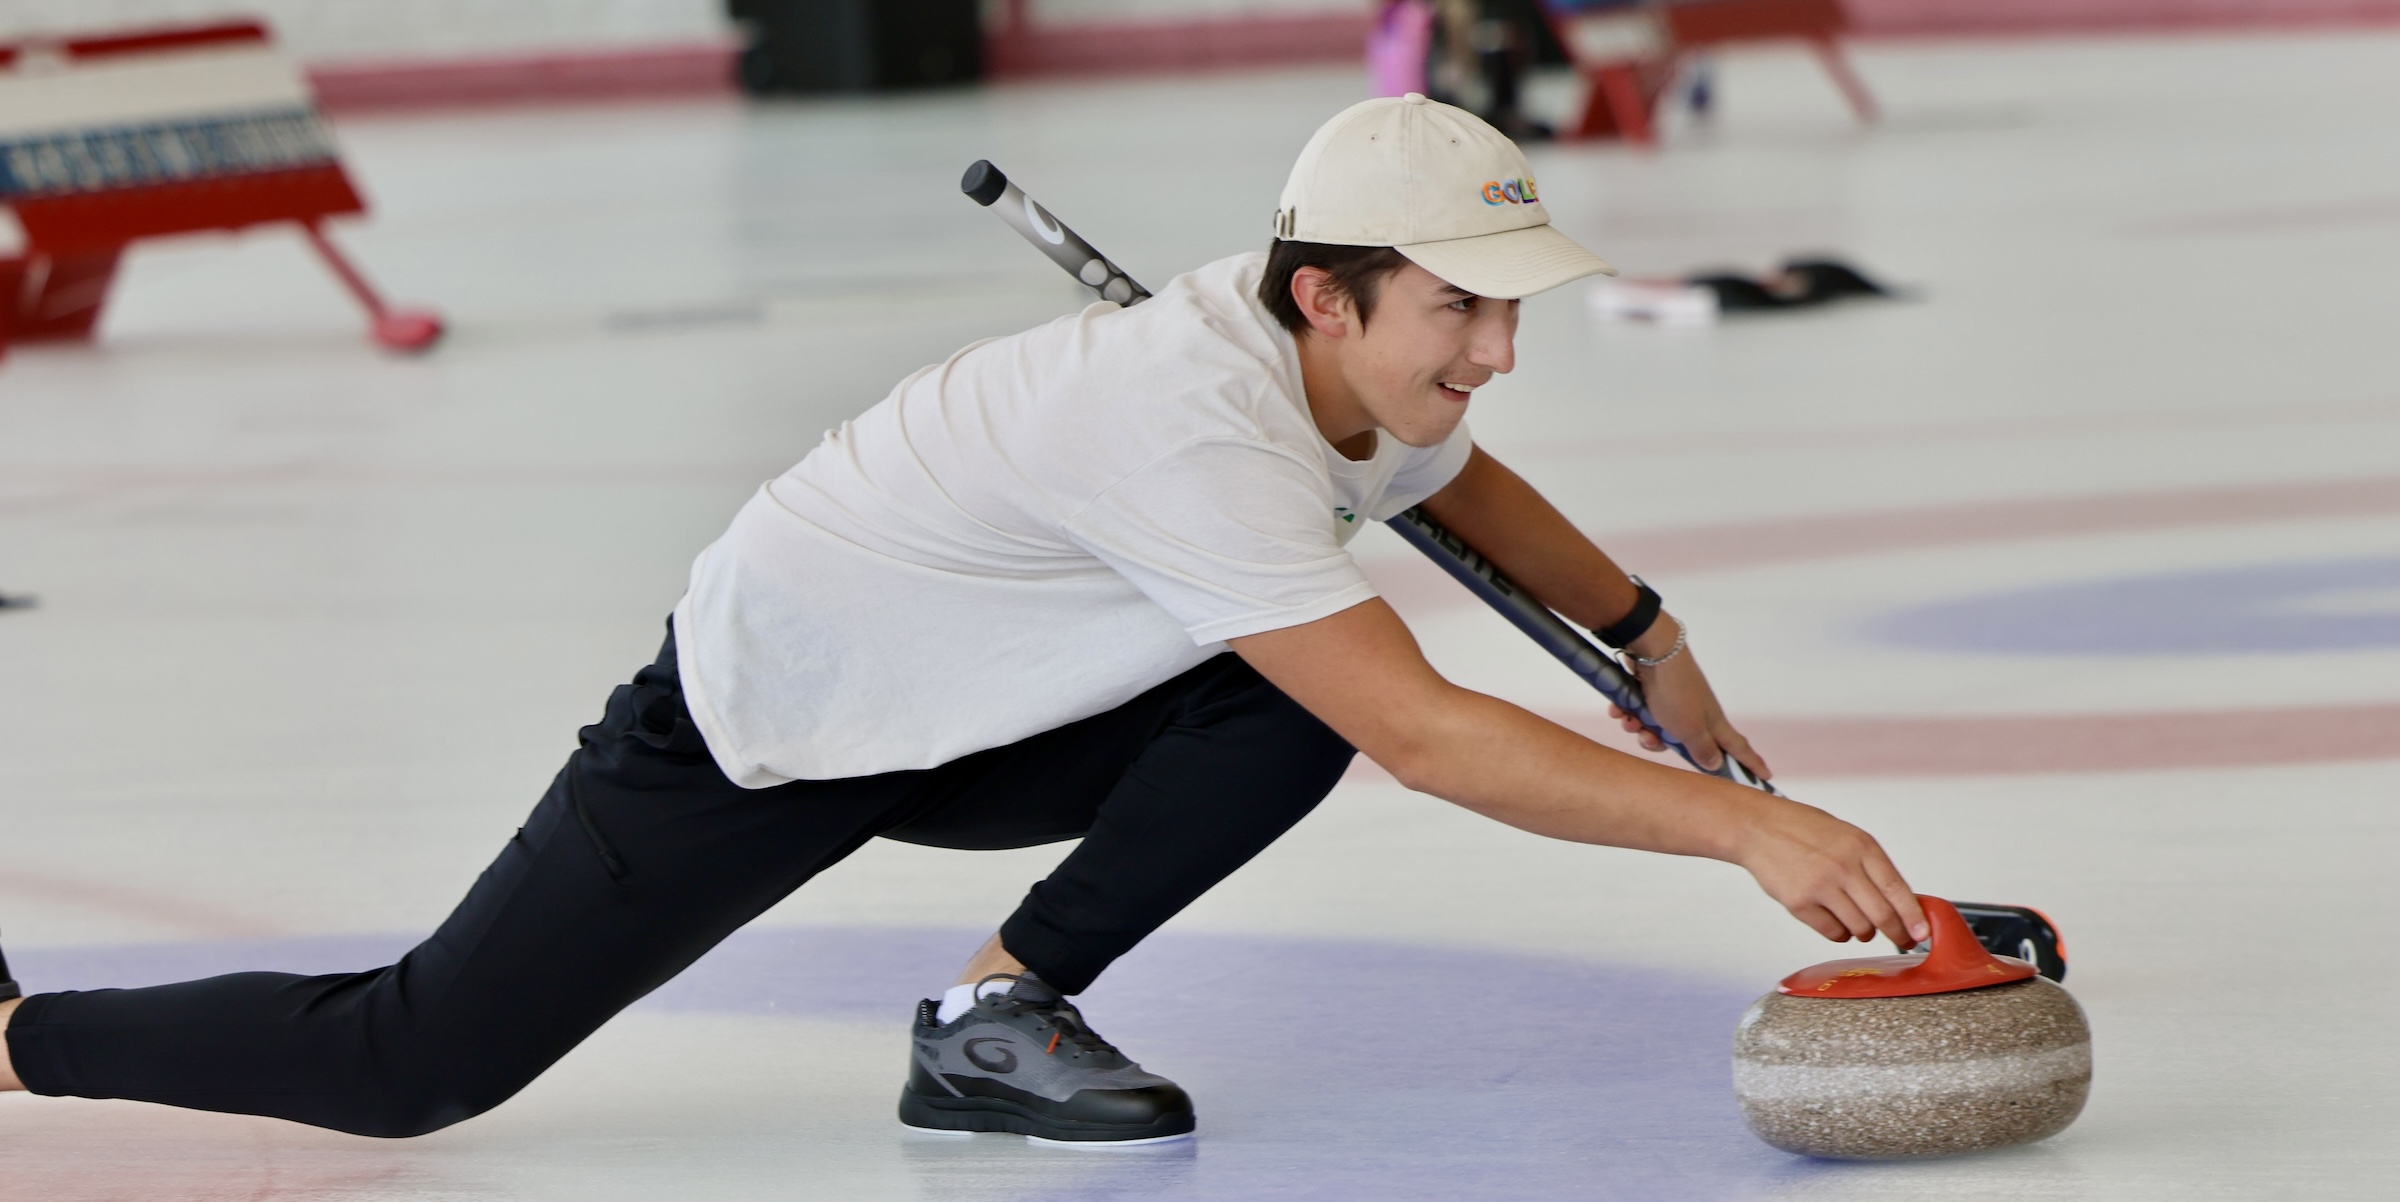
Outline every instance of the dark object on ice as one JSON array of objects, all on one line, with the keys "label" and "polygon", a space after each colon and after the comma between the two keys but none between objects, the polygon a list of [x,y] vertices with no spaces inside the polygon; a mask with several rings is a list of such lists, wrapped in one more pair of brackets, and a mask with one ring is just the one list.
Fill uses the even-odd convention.
[{"label": "dark object on ice", "polygon": [[0,609],[23,608],[33,608],[36,604],[36,598],[31,595],[23,594],[0,594]]},{"label": "dark object on ice", "polygon": [[871,92],[956,86],[974,83],[986,74],[985,34],[977,0],[725,0],[725,10],[740,31],[744,43],[735,63],[736,81],[751,95]]},{"label": "dark object on ice", "polygon": [[1821,301],[1838,297],[1860,295],[1889,296],[1893,293],[1848,265],[1836,260],[1789,260],[1784,267],[1784,277],[1800,282],[1802,294],[1811,301]]},{"label": "dark object on ice", "polygon": [[1725,312],[1790,308],[1797,302],[1779,295],[1764,284],[1748,277],[1730,274],[1692,276],[1688,282],[1695,286],[1708,288],[1716,294],[1719,310]]},{"label": "dark object on ice", "polygon": [[1708,288],[1716,294],[1721,312],[1785,309],[1812,306],[1843,297],[1862,296],[1891,297],[1896,293],[1848,265],[1833,259],[1797,259],[1787,261],[1779,272],[1762,279],[1727,273],[1693,276],[1689,281],[1692,285]]}]

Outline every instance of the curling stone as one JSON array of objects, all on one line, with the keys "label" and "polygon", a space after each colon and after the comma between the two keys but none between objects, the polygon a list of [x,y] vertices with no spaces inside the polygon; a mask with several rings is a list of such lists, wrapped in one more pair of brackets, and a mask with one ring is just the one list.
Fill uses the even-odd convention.
[{"label": "curling stone", "polygon": [[1878,1160],[1943,1156],[2037,1141],[2066,1128],[2086,1104],[2091,1074],[2090,1029],[2071,995],[2023,961],[1990,954],[1950,902],[1919,896],[1933,933],[1925,953],[1834,961],[1797,972],[1747,1009],[1735,1033],[1733,1083],[1743,1115],[1761,1139],[1788,1152],[1835,1159]]}]

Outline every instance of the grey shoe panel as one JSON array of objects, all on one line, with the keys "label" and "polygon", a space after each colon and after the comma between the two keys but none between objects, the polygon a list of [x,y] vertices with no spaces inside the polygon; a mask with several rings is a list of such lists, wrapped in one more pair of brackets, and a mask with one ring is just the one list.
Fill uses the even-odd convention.
[{"label": "grey shoe panel", "polygon": [[938,1054],[929,1054],[922,1041],[917,1041],[912,1048],[912,1070],[910,1077],[912,1087],[947,1093],[954,1097],[964,1097],[963,1092],[941,1073]]},{"label": "grey shoe panel", "polygon": [[966,1013],[948,1025],[934,1025],[923,1010],[914,1031],[913,1057],[955,1097],[960,1090],[949,1078],[990,1080],[1053,1102],[1064,1103],[1085,1090],[1139,1090],[1173,1086],[1171,1081],[1147,1071],[1090,1033],[1075,1008],[1036,981],[1028,980],[1006,996],[981,999]]},{"label": "grey shoe panel", "polygon": [[990,1078],[1055,1102],[1064,1102],[1081,1090],[1137,1089],[1172,1084],[1121,1056],[1098,1056],[1080,1050],[1063,1038],[1051,1048],[1053,1031],[1039,1029],[1032,1021],[1012,1016],[1004,1020],[979,1010],[970,1012],[945,1028],[916,1031],[915,1054],[938,1077]]}]

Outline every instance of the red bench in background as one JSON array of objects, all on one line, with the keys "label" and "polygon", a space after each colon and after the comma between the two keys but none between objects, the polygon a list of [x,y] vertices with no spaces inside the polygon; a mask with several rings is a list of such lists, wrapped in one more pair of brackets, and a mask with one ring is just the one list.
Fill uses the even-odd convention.
[{"label": "red bench in background", "polygon": [[369,313],[373,340],[396,351],[424,350],[442,333],[441,321],[430,313],[392,310],[322,232],[325,219],[365,211],[296,66],[275,50],[263,24],[244,21],[196,27],[0,44],[0,350],[12,341],[87,340],[92,336],[118,263],[129,243],[145,238],[294,221],[334,274]]}]

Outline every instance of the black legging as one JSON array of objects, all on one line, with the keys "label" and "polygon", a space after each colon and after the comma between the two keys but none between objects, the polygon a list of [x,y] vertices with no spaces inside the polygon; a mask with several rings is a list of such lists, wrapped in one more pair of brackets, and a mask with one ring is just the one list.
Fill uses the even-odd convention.
[{"label": "black legging", "polygon": [[1354,753],[1342,740],[1230,653],[1208,661],[1117,709],[931,769],[745,790],[717,770],[681,700],[672,635],[658,661],[618,689],[533,813],[449,918],[424,942],[386,969],[318,977],[251,972],[146,988],[41,994],[25,1000],[6,1033],[16,1073],[34,1093],[142,1100],[199,1109],[268,1115],[370,1136],[414,1136],[472,1117],[506,1100],[620,1010],[670,979],[732,932],[874,836],[975,850],[1084,839],[1000,928],[1005,948],[1067,994],[1081,991],[1113,960],[1281,835],[1328,793]]}]

